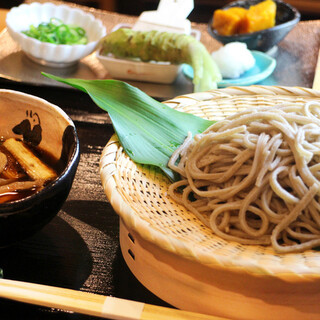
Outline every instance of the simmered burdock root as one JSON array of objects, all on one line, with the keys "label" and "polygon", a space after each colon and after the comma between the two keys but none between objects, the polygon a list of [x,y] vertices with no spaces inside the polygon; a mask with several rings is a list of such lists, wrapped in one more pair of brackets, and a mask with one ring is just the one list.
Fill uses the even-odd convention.
[{"label": "simmered burdock root", "polygon": [[18,200],[31,195],[42,189],[47,182],[56,178],[57,176],[56,172],[45,164],[24,142],[11,138],[4,141],[0,147],[0,203],[3,203]]},{"label": "simmered burdock root", "polygon": [[23,142],[12,138],[5,140],[3,146],[10,152],[32,180],[39,180],[44,182],[46,181],[50,181],[56,178],[57,176],[56,172],[45,164],[38,158],[25,146]]},{"label": "simmered burdock root", "polygon": [[7,157],[4,153],[0,152],[0,174],[4,171],[6,167],[8,162]]}]

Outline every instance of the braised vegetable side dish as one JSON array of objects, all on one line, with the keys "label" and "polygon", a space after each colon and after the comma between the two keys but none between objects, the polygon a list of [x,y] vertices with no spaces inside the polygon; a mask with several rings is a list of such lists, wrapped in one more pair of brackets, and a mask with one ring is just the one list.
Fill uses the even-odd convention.
[{"label": "braised vegetable side dish", "polygon": [[49,22],[44,22],[40,24],[36,27],[34,25],[30,25],[29,29],[21,32],[28,36],[36,39],[40,41],[45,42],[56,44],[64,44],[68,45],[83,44],[87,44],[88,40],[86,35],[86,31],[82,28],[78,26],[71,25],[65,24],[59,19],[55,18],[51,18]]},{"label": "braised vegetable side dish", "polygon": [[28,145],[21,141],[11,138],[0,142],[0,203],[8,202],[20,199],[30,195],[42,189],[44,185],[58,177],[56,171],[46,164],[40,151],[31,149]]},{"label": "braised vegetable side dish", "polygon": [[271,0],[266,0],[251,6],[247,9],[240,7],[232,7],[228,9],[219,9],[215,11],[213,15],[213,19],[212,28],[216,30],[220,35],[228,36],[238,34],[250,33],[262,30],[273,27],[275,25],[276,11],[276,3]]},{"label": "braised vegetable side dish", "polygon": [[193,82],[195,87],[194,91],[204,91],[216,88],[218,83],[221,79],[221,74],[217,66],[211,57],[204,45],[193,37],[185,34],[171,33],[156,31],[136,31],[129,29],[123,28],[115,31],[107,35],[102,41],[102,45],[101,54],[105,55],[112,54],[117,57],[124,58],[138,58],[142,61],[168,61],[174,64],[186,63],[192,65],[194,72],[194,77]]}]

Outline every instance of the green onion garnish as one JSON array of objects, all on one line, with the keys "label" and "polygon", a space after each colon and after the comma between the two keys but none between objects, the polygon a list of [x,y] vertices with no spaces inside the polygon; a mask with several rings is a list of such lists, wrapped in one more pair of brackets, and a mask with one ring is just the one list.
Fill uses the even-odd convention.
[{"label": "green onion garnish", "polygon": [[84,29],[78,26],[65,24],[59,19],[55,18],[51,18],[49,23],[44,23],[46,22],[40,23],[36,28],[34,25],[30,25],[29,30],[23,31],[21,32],[28,36],[36,39],[40,41],[45,42],[56,44],[66,44],[70,45],[79,44],[87,44],[88,40],[86,33]]}]

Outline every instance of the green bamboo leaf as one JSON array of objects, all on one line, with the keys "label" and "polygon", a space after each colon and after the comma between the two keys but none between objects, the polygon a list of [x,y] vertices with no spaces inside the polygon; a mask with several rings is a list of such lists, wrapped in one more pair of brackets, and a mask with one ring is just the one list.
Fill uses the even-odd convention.
[{"label": "green bamboo leaf", "polygon": [[102,109],[108,112],[111,119],[115,131],[124,149],[130,158],[137,163],[144,164],[153,165],[161,168],[171,179],[175,179],[173,172],[167,166],[168,161],[173,152],[184,140],[190,131],[193,135],[202,132],[214,122],[196,116],[175,110],[160,102],[152,98],[137,88],[119,80],[96,80],[66,79],[45,73],[41,73],[47,77],[56,80],[88,93],[94,102]]}]

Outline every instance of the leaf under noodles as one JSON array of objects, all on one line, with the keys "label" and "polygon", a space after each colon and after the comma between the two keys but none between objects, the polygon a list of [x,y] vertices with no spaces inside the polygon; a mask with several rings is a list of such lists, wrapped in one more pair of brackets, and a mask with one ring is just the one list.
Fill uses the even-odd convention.
[{"label": "leaf under noodles", "polygon": [[196,116],[175,110],[164,104],[152,98],[137,88],[119,80],[97,80],[65,79],[45,73],[42,74],[47,77],[62,82],[87,93],[100,108],[108,112],[115,131],[125,151],[132,160],[137,163],[157,166],[173,180],[175,180],[175,174],[167,166],[169,159],[176,148],[183,143],[189,131],[194,135],[202,132],[214,123],[213,122]]}]

